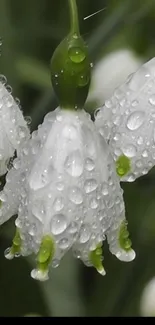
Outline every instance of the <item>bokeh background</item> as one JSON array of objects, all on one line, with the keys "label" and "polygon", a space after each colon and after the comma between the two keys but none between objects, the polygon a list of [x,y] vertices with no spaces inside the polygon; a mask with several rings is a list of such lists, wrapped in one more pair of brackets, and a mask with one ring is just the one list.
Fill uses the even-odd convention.
[{"label": "bokeh background", "polygon": [[[3,251],[10,245],[14,230],[14,218],[0,228],[0,316],[22,316],[32,314],[44,316],[142,316],[141,306],[141,297],[146,284],[155,274],[155,172],[153,168],[150,173],[133,183],[121,184],[123,189],[130,234],[136,254],[136,259],[130,263],[122,263],[109,253],[108,249],[105,245],[104,254],[105,258],[104,263],[107,273],[105,277],[100,276],[94,269],[85,267],[80,261],[76,260],[68,253],[62,261],[59,268],[51,270],[50,281],[43,283],[39,283],[31,279],[30,273],[35,261],[33,257],[16,259],[11,261],[5,260]],[[53,51],[69,30],[69,16],[67,0],[28,0],[24,1],[16,0],[0,0],[0,31],[1,41],[0,73],[6,76],[9,84],[13,89],[13,95],[20,99],[21,106],[25,116],[31,116],[32,120],[30,127],[33,131],[42,121],[44,116],[47,112],[56,108],[57,102],[51,86],[49,64]],[[135,65],[146,61],[155,56],[155,0],[77,0],[81,32],[88,45],[91,60],[94,65],[92,73],[98,63],[104,63],[106,73],[100,76],[100,88],[103,80],[103,89],[100,93],[100,103],[104,104],[106,96],[104,86],[109,76],[121,82],[128,72],[128,60],[133,62],[131,69],[135,69]],[[123,50],[128,51],[128,55],[122,54],[126,63],[122,67],[122,60],[116,60],[115,66],[107,65],[104,58]],[[93,111],[98,103],[95,97],[87,102],[86,109]],[[83,18],[103,8],[106,9],[87,20]],[[109,82],[108,87],[109,92],[113,91],[114,84]],[[98,85],[94,82],[91,89],[92,93]],[[117,66],[117,75],[114,74]]]}]

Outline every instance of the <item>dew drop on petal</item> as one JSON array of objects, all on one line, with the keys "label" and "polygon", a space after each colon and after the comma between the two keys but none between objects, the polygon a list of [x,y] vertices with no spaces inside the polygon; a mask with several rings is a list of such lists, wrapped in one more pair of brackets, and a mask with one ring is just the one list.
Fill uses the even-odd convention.
[{"label": "dew drop on petal", "polygon": [[145,113],[141,111],[136,111],[138,112],[133,112],[129,117],[127,121],[127,126],[129,130],[137,130],[144,122]]},{"label": "dew drop on petal", "polygon": [[58,235],[62,233],[66,230],[67,226],[67,220],[65,216],[66,215],[60,214],[56,214],[58,215],[54,215],[52,218],[51,223],[51,231],[53,234],[54,235]]},{"label": "dew drop on petal", "polygon": [[155,94],[153,95],[149,98],[149,103],[154,106],[155,106]]},{"label": "dew drop on petal", "polygon": [[93,170],[95,166],[94,162],[91,158],[87,158],[85,164],[85,166],[88,171],[92,171]]},{"label": "dew drop on petal", "polygon": [[68,228],[68,233],[73,234],[77,232],[78,228],[78,227],[77,223],[73,221],[74,222],[71,222]]},{"label": "dew drop on petal", "polygon": [[70,175],[74,177],[78,177],[82,175],[83,169],[83,162],[80,154],[78,150],[76,151],[75,151],[68,155],[65,162],[65,166],[66,172]]},{"label": "dew drop on petal", "polygon": [[52,263],[52,267],[55,268],[57,268],[59,266],[60,262],[58,259],[53,259]]},{"label": "dew drop on petal", "polygon": [[69,242],[67,238],[64,238],[60,240],[58,244],[61,250],[62,249],[67,249],[69,246]]},{"label": "dew drop on petal", "polygon": [[56,198],[53,204],[55,211],[59,211],[63,209],[64,205],[63,198],[59,197],[57,198]]},{"label": "dew drop on petal", "polygon": [[69,197],[72,202],[76,204],[81,204],[83,201],[83,197],[81,192],[79,188],[75,187],[74,187],[70,189],[69,193]]},{"label": "dew drop on petal", "polygon": [[136,147],[133,145],[126,145],[122,150],[125,156],[129,157],[130,158],[135,156],[136,154]]},{"label": "dew drop on petal", "polygon": [[85,225],[82,225],[81,229],[80,230],[79,239],[80,243],[85,243],[89,240],[91,233],[90,228],[89,230],[89,226]]},{"label": "dew drop on petal", "polygon": [[85,181],[85,185],[84,185],[86,193],[89,193],[97,189],[97,183],[95,179],[89,179]]}]

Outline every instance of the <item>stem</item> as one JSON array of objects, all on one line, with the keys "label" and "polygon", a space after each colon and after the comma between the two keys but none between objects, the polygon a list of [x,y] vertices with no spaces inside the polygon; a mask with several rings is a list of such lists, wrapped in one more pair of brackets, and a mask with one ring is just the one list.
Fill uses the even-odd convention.
[{"label": "stem", "polygon": [[76,0],[67,0],[69,1],[70,13],[71,29],[71,33],[76,34],[80,35],[78,34],[80,34],[79,27],[78,12],[77,7]]}]

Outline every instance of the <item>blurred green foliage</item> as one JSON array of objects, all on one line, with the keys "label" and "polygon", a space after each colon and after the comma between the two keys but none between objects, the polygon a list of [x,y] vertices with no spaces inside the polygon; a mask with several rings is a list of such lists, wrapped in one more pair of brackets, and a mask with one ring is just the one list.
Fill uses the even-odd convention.
[{"label": "blurred green foliage", "polygon": [[[139,306],[141,294],[145,284],[155,273],[155,262],[154,258],[155,242],[155,173],[153,169],[148,175],[131,184],[121,184],[125,192],[124,195],[131,238],[137,255],[136,259],[131,263],[122,263],[109,253],[105,246],[105,268],[107,273],[105,277],[98,275],[94,269],[86,268],[69,254],[65,256],[59,268],[51,271],[51,279],[46,283],[37,283],[29,277],[34,262],[33,258],[17,259],[10,262],[5,260],[3,253],[4,249],[10,245],[14,230],[13,220],[2,226],[0,232],[0,316],[20,316],[28,314],[37,314],[46,316],[140,316]],[[69,17],[67,0],[29,0],[25,1],[15,0],[0,0],[0,33],[3,44],[1,48],[0,69],[1,73],[5,75],[13,89],[14,96],[20,98],[22,109],[25,115],[30,115],[32,119],[31,130],[35,129],[42,120],[45,114],[56,107],[57,101],[51,87],[49,63],[52,55],[56,47],[68,32],[69,26]],[[87,43],[91,58],[94,63],[102,56],[112,50],[124,47],[133,49],[143,59],[148,60],[155,55],[155,0],[149,0],[77,0],[79,12],[81,31],[83,37]],[[84,21],[84,17],[105,7],[105,10],[89,19]]]}]

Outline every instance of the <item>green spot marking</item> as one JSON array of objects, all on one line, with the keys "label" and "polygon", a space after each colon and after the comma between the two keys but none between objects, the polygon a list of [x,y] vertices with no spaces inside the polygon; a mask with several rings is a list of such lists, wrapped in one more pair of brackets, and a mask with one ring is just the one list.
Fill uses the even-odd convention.
[{"label": "green spot marking", "polygon": [[43,237],[40,247],[37,257],[37,266],[38,270],[43,271],[41,272],[46,272],[48,269],[48,267],[54,255],[55,249],[55,247],[53,239],[48,235],[47,235]]},{"label": "green spot marking", "polygon": [[101,275],[105,275],[105,271],[103,266],[102,263],[102,243],[100,244],[98,244],[95,250],[91,251],[89,257],[90,261],[92,264]]},{"label": "green spot marking", "polygon": [[16,228],[16,230],[15,235],[13,239],[11,248],[10,252],[13,256],[14,255],[20,254],[21,248],[21,244],[22,240],[21,242],[20,232],[18,228]]},{"label": "green spot marking", "polygon": [[127,229],[127,222],[125,221],[123,221],[121,225],[119,235],[119,239],[120,247],[126,251],[127,251],[127,252],[131,250],[132,243],[130,239],[129,238],[129,233]]},{"label": "green spot marking", "polygon": [[130,163],[130,159],[124,155],[122,155],[117,159],[116,164],[116,171],[119,176],[122,177],[127,174],[130,170],[131,168]]}]

